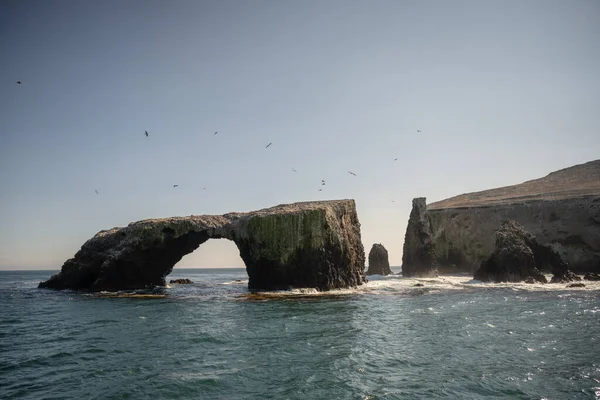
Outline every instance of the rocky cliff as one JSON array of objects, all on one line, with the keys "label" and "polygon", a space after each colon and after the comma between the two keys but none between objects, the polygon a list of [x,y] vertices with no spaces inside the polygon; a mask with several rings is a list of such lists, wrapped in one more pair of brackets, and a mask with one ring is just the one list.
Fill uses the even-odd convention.
[{"label": "rocky cliff", "polygon": [[[543,178],[516,185],[474,193],[465,194],[427,205],[426,211],[421,213],[429,226],[426,234],[431,236],[436,262],[440,272],[474,272],[494,251],[494,233],[505,220],[514,220],[535,236],[539,243],[552,246],[575,272],[600,272],[600,160],[554,172]],[[407,228],[404,251],[412,254],[418,250],[424,234]]]},{"label": "rocky cliff", "polygon": [[100,291],[139,289],[165,285],[165,278],[183,256],[193,251],[210,238],[225,238],[234,241],[246,266],[251,289],[286,289],[292,287],[312,287],[322,290],[357,286],[365,282],[364,264],[365,257],[360,235],[360,227],[353,199],[289,204],[247,213],[232,213],[216,216],[207,215],[144,220],[132,223],[125,227],[101,231],[85,243],[72,259],[67,260],[59,273],[38,286],[44,288]]},{"label": "rocky cliff", "polygon": [[375,243],[372,247],[368,257],[368,261],[369,265],[367,275],[388,275],[392,274],[389,263],[388,253],[384,246],[379,243]]}]

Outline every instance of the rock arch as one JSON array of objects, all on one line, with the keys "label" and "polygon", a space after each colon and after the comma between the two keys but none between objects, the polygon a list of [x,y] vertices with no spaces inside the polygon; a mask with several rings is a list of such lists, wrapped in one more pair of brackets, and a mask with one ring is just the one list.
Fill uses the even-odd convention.
[{"label": "rock arch", "polygon": [[286,289],[292,287],[313,287],[324,290],[357,286],[365,282],[364,265],[365,257],[360,235],[360,227],[353,200],[294,203],[247,213],[230,213],[218,216],[208,215],[145,220],[132,223],[125,227],[101,231],[85,243],[75,256],[64,263],[60,272],[38,286],[44,288],[100,291],[105,290],[124,290],[148,288],[165,285],[165,278],[183,256],[193,251],[210,238],[223,238],[231,240],[236,244],[247,269],[250,289]]}]

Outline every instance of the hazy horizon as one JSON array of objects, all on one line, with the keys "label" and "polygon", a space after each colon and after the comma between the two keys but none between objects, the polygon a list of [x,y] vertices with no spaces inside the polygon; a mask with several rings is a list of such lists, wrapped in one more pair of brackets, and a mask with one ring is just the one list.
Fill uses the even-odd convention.
[{"label": "hazy horizon", "polygon": [[[401,265],[404,235],[413,197],[427,197],[428,203],[465,193],[521,183],[560,169],[600,158],[600,2],[547,0],[516,1],[364,1],[344,0],[288,2],[266,1],[121,1],[83,2],[68,0],[22,2],[7,0],[0,15],[0,47],[4,62],[0,74],[0,217],[0,269],[57,269],[98,231],[148,218],[250,211],[292,202],[355,198],[366,254],[374,243],[384,243],[392,265]],[[211,240],[183,259],[175,268],[243,266],[234,242]]]}]

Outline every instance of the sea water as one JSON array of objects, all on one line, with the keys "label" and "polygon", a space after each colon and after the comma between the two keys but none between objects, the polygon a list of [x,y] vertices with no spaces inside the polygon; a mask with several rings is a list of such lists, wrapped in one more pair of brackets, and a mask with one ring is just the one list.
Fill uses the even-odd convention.
[{"label": "sea water", "polygon": [[0,399],[432,399],[437,398],[600,399],[600,283],[585,282],[586,288],[567,289],[565,285],[483,284],[465,276],[445,276],[434,279],[410,279],[399,276],[373,277],[360,288],[321,293],[309,289],[287,292],[249,293],[245,269],[176,269],[169,278],[190,278],[192,285],[175,285],[155,291],[153,296],[116,296],[37,289],[37,284],[55,272],[45,271],[0,271]]}]

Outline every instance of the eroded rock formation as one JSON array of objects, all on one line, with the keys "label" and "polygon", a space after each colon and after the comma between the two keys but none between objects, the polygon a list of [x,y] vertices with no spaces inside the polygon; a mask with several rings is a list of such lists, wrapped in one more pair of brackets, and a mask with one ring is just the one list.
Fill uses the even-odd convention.
[{"label": "eroded rock formation", "polygon": [[426,198],[413,198],[412,208],[406,232],[403,250],[403,259],[402,272],[404,277],[433,277],[437,276],[436,261],[436,256],[430,223],[426,210]]},{"label": "eroded rock formation", "polygon": [[310,202],[283,205],[247,213],[233,213],[217,216],[208,215],[145,220],[132,223],[125,227],[101,231],[85,243],[72,259],[67,260],[59,273],[39,285],[43,288],[106,291],[148,288],[165,285],[165,278],[183,256],[193,251],[210,238],[225,238],[234,241],[246,266],[250,289],[286,289],[292,287],[312,287],[322,290],[357,286],[365,282],[364,264],[365,257],[360,235],[360,227],[353,199],[334,201]]},{"label": "eroded rock formation", "polygon": [[581,279],[569,270],[567,265],[552,247],[543,245],[537,242],[536,238],[515,221],[504,221],[496,233],[495,251],[481,265],[474,275],[474,279],[483,281],[506,282],[518,282],[523,280],[527,283],[534,281],[542,283],[547,283],[545,276],[541,273],[542,269],[552,270],[553,274],[552,283],[567,282]]},{"label": "eroded rock formation", "polygon": [[369,265],[367,275],[388,275],[392,274],[389,263],[388,253],[384,246],[379,243],[375,243],[372,247],[369,253],[368,260]]},{"label": "eroded rock formation", "polygon": [[474,273],[474,279],[483,281],[504,282],[519,282],[524,280],[531,281],[532,277],[535,282],[548,283],[543,274],[539,270],[534,253],[533,236],[527,232],[517,223],[513,221],[506,221],[502,225],[496,232],[496,241],[495,250],[489,258],[482,263],[480,268]]},{"label": "eroded rock formation", "polygon": [[[466,194],[430,204],[420,213],[422,218],[426,218],[439,272],[473,272],[494,252],[495,232],[504,220],[515,220],[534,235],[539,243],[552,246],[569,265],[572,270],[578,273],[593,272],[600,273],[600,159],[552,173],[543,178],[512,186]],[[408,229],[404,247],[406,252],[415,253],[421,244],[420,238],[422,234],[417,230]]]}]

